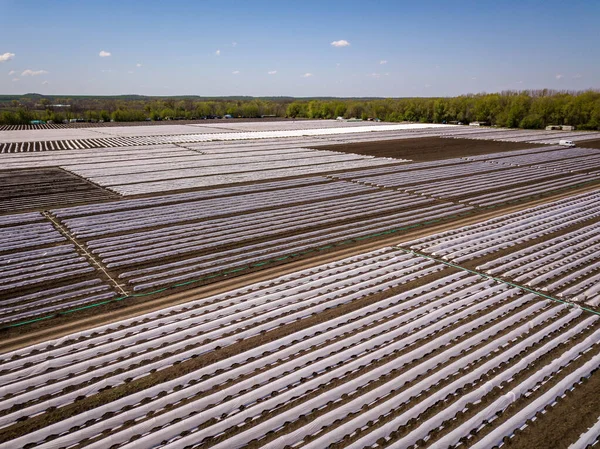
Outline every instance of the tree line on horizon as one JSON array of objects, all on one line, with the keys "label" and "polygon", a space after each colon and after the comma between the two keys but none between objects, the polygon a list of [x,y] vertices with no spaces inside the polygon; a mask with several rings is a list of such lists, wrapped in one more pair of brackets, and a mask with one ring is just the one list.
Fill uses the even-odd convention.
[{"label": "tree line on horizon", "polygon": [[0,103],[0,125],[27,124],[34,120],[52,121],[58,123],[68,120],[131,122],[147,120],[196,119],[225,116],[253,118],[267,116],[316,119],[331,119],[339,117],[367,119],[371,118],[391,122],[411,122],[440,123],[481,121],[496,126],[515,128],[539,129],[549,125],[573,125],[582,130],[600,130],[600,91],[592,90],[577,92],[545,90],[515,91],[464,95],[455,97],[427,98],[351,99],[294,99],[285,97],[280,99],[211,99],[143,97],[120,98],[110,97],[48,97],[32,95]]}]

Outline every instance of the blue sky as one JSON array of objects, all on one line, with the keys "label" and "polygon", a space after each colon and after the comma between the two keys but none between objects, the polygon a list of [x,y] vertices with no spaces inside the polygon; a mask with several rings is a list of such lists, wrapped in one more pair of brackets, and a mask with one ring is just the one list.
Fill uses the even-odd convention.
[{"label": "blue sky", "polygon": [[0,0],[0,94],[42,93],[47,94],[117,94],[226,96],[231,95],[273,96],[449,96],[467,93],[539,88],[570,89],[600,88],[600,1],[477,1],[316,1],[123,1],[56,1]]}]

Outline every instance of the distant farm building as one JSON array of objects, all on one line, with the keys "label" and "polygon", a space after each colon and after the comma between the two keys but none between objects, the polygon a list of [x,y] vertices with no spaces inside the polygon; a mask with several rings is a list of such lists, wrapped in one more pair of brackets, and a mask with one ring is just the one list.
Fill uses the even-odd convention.
[{"label": "distant farm building", "polygon": [[569,131],[573,131],[575,130],[575,126],[569,125],[549,125],[544,128],[548,131],[556,130]]}]

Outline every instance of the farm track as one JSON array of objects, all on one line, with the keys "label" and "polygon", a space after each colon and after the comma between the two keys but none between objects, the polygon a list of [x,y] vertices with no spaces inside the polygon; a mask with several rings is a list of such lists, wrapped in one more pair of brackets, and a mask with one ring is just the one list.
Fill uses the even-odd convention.
[{"label": "farm track", "polygon": [[334,248],[322,251],[318,255],[290,261],[253,272],[228,276],[208,285],[154,299],[132,298],[123,301],[123,305],[115,310],[91,309],[87,318],[85,310],[79,313],[84,318],[76,319],[71,316],[54,318],[50,328],[47,322],[34,323],[24,328],[15,328],[4,331],[4,337],[0,343],[0,352],[11,351],[38,342],[55,338],[96,326],[135,316],[146,311],[155,311],[173,305],[185,303],[191,299],[200,298],[271,278],[276,275],[289,273],[336,260],[340,258],[359,254],[386,246],[398,245],[428,235],[472,224],[506,214],[520,211],[534,206],[548,203],[577,194],[596,190],[590,186],[521,204],[478,213],[464,218],[407,232],[402,234],[379,237],[361,242],[356,242],[350,246]]}]

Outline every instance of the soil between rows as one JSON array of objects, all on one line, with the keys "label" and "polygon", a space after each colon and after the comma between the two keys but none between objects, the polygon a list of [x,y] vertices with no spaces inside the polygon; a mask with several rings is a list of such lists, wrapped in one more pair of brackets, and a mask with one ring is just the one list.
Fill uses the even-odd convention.
[{"label": "soil between rows", "polygon": [[566,396],[558,400],[557,404],[544,414],[538,414],[536,420],[531,423],[524,429],[507,442],[506,447],[513,449],[544,449],[548,448],[565,449],[597,422],[600,412],[598,408],[597,399],[600,395],[600,371],[596,371],[586,380],[572,390],[566,393]]},{"label": "soil between rows", "polygon": [[594,187],[587,187],[565,192],[540,199],[478,213],[456,220],[451,220],[438,225],[426,226],[407,233],[389,235],[356,242],[350,245],[336,246],[326,250],[310,253],[300,258],[293,258],[252,271],[244,271],[216,278],[213,283],[186,290],[168,290],[159,296],[129,298],[115,303],[80,311],[76,314],[63,315],[51,319],[30,324],[26,326],[1,330],[0,353],[14,350],[49,339],[55,338],[104,324],[117,321],[170,306],[205,297],[289,273],[391,245],[395,245],[432,234],[468,225],[502,215],[519,211],[533,206],[550,202],[577,194],[592,191]]},{"label": "soil between rows", "polygon": [[2,187],[0,194],[0,213],[32,211],[92,202],[97,203],[109,200],[118,199],[120,196],[71,173],[59,168],[53,167],[49,168],[39,168],[12,170],[0,170],[0,183]]}]

